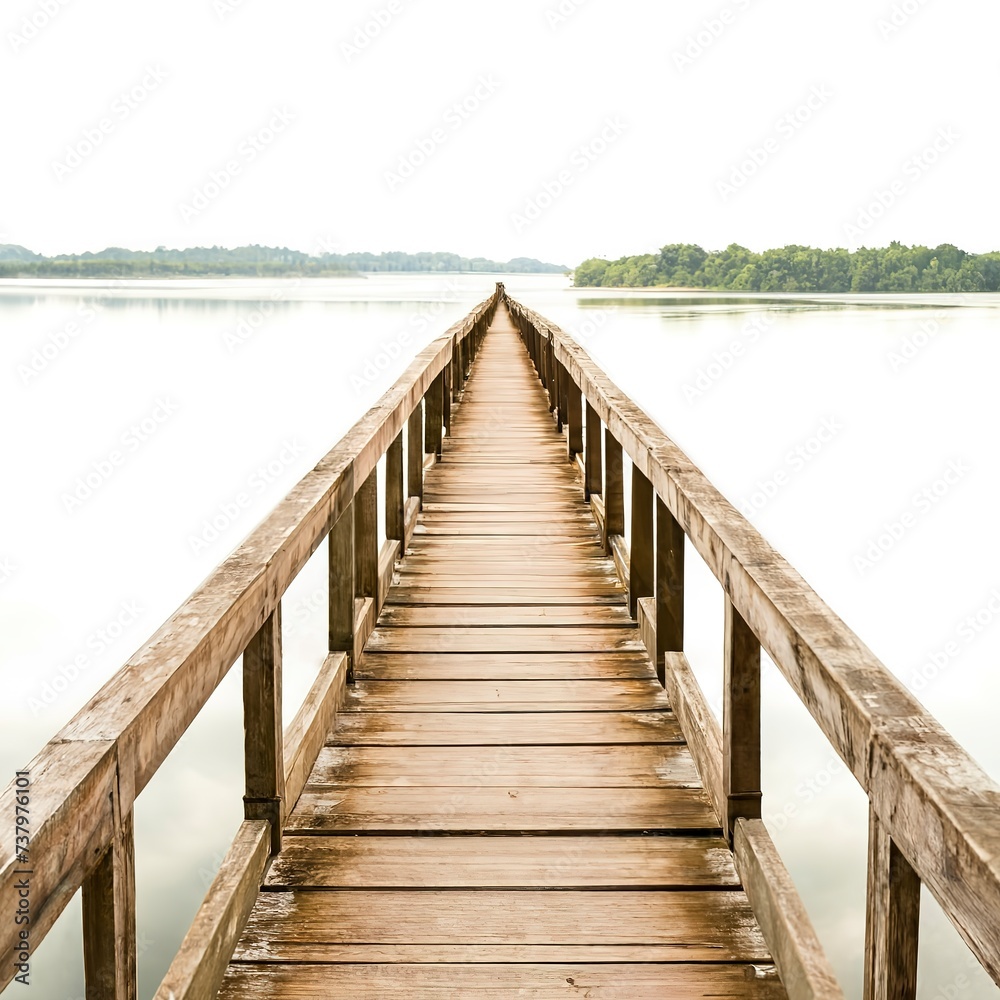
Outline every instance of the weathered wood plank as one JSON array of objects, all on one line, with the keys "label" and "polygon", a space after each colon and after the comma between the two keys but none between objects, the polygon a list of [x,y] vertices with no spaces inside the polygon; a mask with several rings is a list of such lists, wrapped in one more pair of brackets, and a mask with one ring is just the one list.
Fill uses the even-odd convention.
[{"label": "weathered wood plank", "polygon": [[513,713],[343,713],[336,733],[331,738],[333,745],[379,746],[422,745],[455,746],[606,744],[611,743],[681,743],[683,739],[674,717],[667,712]]},{"label": "weathered wood plank", "polygon": [[511,680],[613,679],[648,678],[656,676],[643,653],[507,654],[492,653],[488,657],[478,653],[440,655],[436,653],[409,654],[365,652],[357,673],[358,678],[380,680],[490,680],[496,678]]},{"label": "weathered wood plank", "polygon": [[506,950],[514,961],[532,961],[532,947],[567,947],[578,951],[581,945],[604,946],[604,961],[612,961],[617,947],[625,947],[625,961],[644,951],[651,961],[769,962],[771,958],[742,891],[536,891],[397,890],[367,893],[331,890],[319,892],[295,891],[261,893],[236,954],[237,960],[350,961],[353,947],[379,941],[387,960],[406,946],[422,945],[420,961],[436,961],[435,948],[442,945],[463,945],[470,962],[482,945]]},{"label": "weathered wood plank", "polygon": [[662,1000],[666,996],[687,997],[710,996],[719,1000],[782,1000],[786,996],[772,968],[741,965],[641,964],[620,965],[575,963],[572,959],[561,964],[477,965],[378,965],[278,965],[233,965],[228,975],[219,1000],[311,1000],[317,996],[346,997],[358,1000],[450,1000],[472,996],[481,1000],[502,1000],[521,995],[540,1000],[562,1000],[574,994],[607,1000]]},{"label": "weathered wood plank", "polygon": [[394,837],[288,836],[282,855],[272,863],[266,882],[267,888],[357,888],[372,889],[419,888],[431,885],[441,888],[580,888],[601,889],[656,888],[664,889],[739,888],[739,880],[728,848],[723,840],[709,837],[578,836],[492,837],[484,849],[483,837]]},{"label": "weathered wood plank", "polygon": [[322,785],[379,787],[388,783],[402,787],[447,786],[451,788],[509,786],[529,787],[638,788],[700,788],[700,779],[687,746],[676,744],[629,744],[621,745],[591,745],[582,753],[578,747],[546,746],[447,747],[433,746],[384,747],[323,747],[308,782],[315,791]]},{"label": "weathered wood plank", "polygon": [[740,819],[735,824],[735,858],[737,870],[787,991],[791,1000],[844,1000],[844,995],[827,960],[804,906],[781,859],[761,819]]},{"label": "weathered wood plank", "polygon": [[154,1000],[214,1000],[222,983],[230,959],[256,900],[269,858],[270,832],[267,821],[245,821],[237,833],[176,956],[170,966],[155,995]]},{"label": "weathered wood plank", "polygon": [[615,627],[553,627],[497,628],[468,626],[453,628],[396,628],[375,631],[369,640],[367,648],[375,652],[422,652],[435,651],[441,653],[475,651],[487,652],[614,651],[638,651],[643,648],[636,632]]},{"label": "weathered wood plank", "polygon": [[355,833],[396,831],[423,834],[447,831],[469,832],[550,833],[583,831],[618,832],[718,832],[715,812],[701,788],[605,788],[499,787],[400,786],[388,784],[379,787],[359,786],[304,788],[296,810],[286,821],[286,830],[297,833]]}]

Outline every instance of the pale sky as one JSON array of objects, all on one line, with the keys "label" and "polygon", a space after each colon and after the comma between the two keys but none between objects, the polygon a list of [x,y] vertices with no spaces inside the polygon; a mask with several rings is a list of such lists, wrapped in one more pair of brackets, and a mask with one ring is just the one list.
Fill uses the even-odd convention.
[{"label": "pale sky", "polygon": [[998,250],[996,180],[999,7],[994,0],[845,0],[834,5],[788,0],[708,0],[683,4],[633,0],[336,0],[179,0],[156,4],[119,0],[7,0],[0,16],[0,92],[4,106],[4,154],[0,163],[0,239],[47,253],[133,247],[260,243],[316,251],[445,250],[500,259],[524,255],[572,266],[587,257],[649,252],[668,242],[696,242],[713,250],[735,241],[756,249],[792,243],[845,246],[952,242],[970,251]]}]

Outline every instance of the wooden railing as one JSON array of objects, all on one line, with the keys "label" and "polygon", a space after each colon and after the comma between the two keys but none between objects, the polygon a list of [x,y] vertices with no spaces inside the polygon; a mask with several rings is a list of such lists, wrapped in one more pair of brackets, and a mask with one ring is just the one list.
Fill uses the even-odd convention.
[{"label": "wooden railing", "polygon": [[[19,905],[18,870],[30,869],[30,948],[35,949],[74,894],[81,888],[87,1000],[130,1000],[136,996],[136,940],[133,803],[237,659],[243,655],[246,785],[244,822],[156,996],[162,1000],[213,998],[257,892],[269,857],[280,848],[283,818],[295,803],[335,717],[345,681],[372,628],[419,509],[424,467],[440,454],[442,435],[504,288],[498,291],[419,354],[398,381],[70,722],[26,766],[21,780],[30,784],[30,853],[27,865],[4,843],[0,919],[0,989],[14,978],[25,939],[13,917]],[[281,723],[281,598],[309,557],[329,539],[329,653],[302,707],[285,733]],[[380,551],[377,528],[377,465],[386,457],[385,540]],[[0,813],[14,824],[19,788],[15,780],[0,797]],[[408,498],[404,501],[404,430],[407,438]]]},{"label": "wooden railing", "polygon": [[[763,646],[868,795],[870,802],[864,997],[899,1000],[915,997],[920,884],[926,885],[986,971],[1000,984],[1000,788],[643,411],[619,389],[571,336],[505,295],[505,301],[549,396],[559,431],[566,429],[569,457],[581,465],[584,487],[629,593],[629,600],[735,852],[738,869],[791,997],[842,997],[761,820],[760,741],[760,651]],[[685,535],[721,583],[725,594],[724,701],[721,731],[683,655]],[[630,537],[626,543],[623,480],[623,449],[632,461]]]}]

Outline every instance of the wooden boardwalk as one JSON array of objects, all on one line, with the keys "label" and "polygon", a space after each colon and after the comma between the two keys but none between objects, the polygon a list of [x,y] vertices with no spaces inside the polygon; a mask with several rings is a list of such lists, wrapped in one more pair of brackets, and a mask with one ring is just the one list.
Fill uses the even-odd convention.
[{"label": "wooden boardwalk", "polygon": [[561,435],[556,435],[548,400],[505,308],[501,305],[476,361],[438,462],[423,478],[423,511],[337,721],[300,797],[226,975],[221,998],[336,998],[595,997],[635,1000],[669,997],[779,998],[785,995],[698,772],[642,641]]}]

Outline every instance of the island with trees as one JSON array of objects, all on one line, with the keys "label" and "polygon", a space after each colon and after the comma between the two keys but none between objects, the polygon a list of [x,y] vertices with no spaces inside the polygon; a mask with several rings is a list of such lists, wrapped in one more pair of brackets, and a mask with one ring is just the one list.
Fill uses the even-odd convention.
[{"label": "island with trees", "polygon": [[720,251],[708,251],[694,244],[673,244],[662,247],[659,252],[610,260],[590,258],[574,269],[574,284],[579,287],[656,287],[765,292],[875,293],[884,292],[995,292],[1000,290],[1000,252],[972,254],[946,243],[933,248],[892,243],[886,248],[824,249],[793,245],[757,253],[735,243]]},{"label": "island with trees", "polygon": [[302,251],[253,245],[229,249],[217,246],[192,248],[182,250],[159,247],[154,251],[137,251],[113,247],[101,251],[46,257],[20,246],[3,243],[0,247],[0,278],[66,278],[339,277],[381,272],[462,273],[511,273],[565,274],[570,268],[525,257],[499,262],[480,257],[467,258],[451,253],[437,252],[331,253],[310,254]]}]

